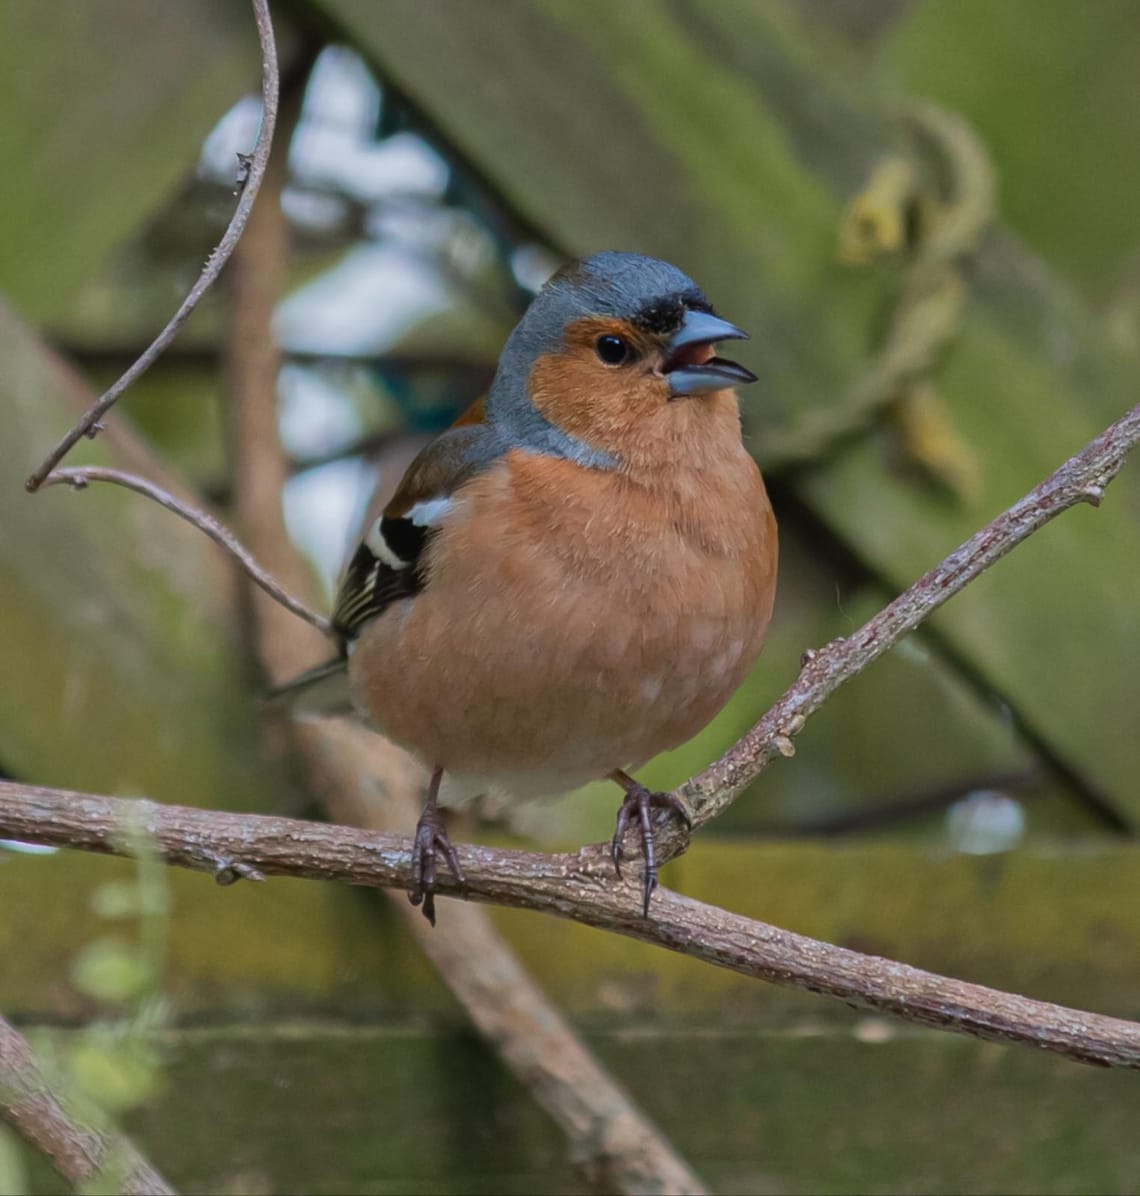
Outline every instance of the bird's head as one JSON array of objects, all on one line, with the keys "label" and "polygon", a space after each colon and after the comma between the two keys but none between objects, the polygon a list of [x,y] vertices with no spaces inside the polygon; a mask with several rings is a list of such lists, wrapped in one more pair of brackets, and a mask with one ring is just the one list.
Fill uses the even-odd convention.
[{"label": "bird's head", "polygon": [[665,435],[691,423],[694,414],[680,412],[692,402],[735,409],[732,387],[757,380],[749,369],[715,354],[717,341],[746,338],[748,334],[714,314],[705,294],[681,271],[666,262],[632,253],[603,252],[560,269],[536,297],[505,346],[488,401],[488,418],[510,427],[525,446],[531,436],[566,437],[592,451],[620,459],[632,443],[643,441],[646,435]]}]

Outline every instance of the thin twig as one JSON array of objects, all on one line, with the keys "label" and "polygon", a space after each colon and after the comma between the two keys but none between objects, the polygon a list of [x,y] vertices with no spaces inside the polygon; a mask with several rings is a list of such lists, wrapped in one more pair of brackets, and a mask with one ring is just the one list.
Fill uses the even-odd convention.
[{"label": "thin twig", "polygon": [[[1140,1024],[1038,1001],[922,971],[914,967],[817,941],[660,889],[655,895],[650,919],[641,917],[639,884],[618,881],[604,846],[551,855],[464,845],[457,848],[467,880],[462,893],[447,870],[440,878],[440,891],[485,902],[552,913],[698,958],[744,975],[821,994],[917,1023],[991,1040],[1034,1046],[1083,1063],[1140,1070]],[[363,886],[406,889],[411,879],[410,840],[332,825],[148,803],[145,813],[146,830],[156,849],[168,863],[216,874],[220,858],[265,874],[341,881]],[[0,837],[111,854],[123,852],[120,828],[137,802],[0,781]]]},{"label": "thin twig", "polygon": [[286,591],[246,550],[227,528],[209,514],[182,501],[158,486],[141,477],[110,468],[88,466],[55,470],[46,479],[47,486],[65,484],[77,489],[84,489],[90,482],[106,482],[127,488],[150,498],[197,528],[230,554],[252,581],[278,603],[328,636],[332,636],[332,626],[327,618],[313,611]]},{"label": "thin twig", "polygon": [[64,1100],[51,1088],[28,1043],[10,1023],[0,1016],[0,1116],[49,1159],[58,1172],[76,1188],[84,1188],[102,1174],[115,1173],[118,1190],[129,1196],[172,1196],[175,1190],[139,1153],[131,1141],[116,1131],[95,1129],[76,1120],[66,1108]]},{"label": "thin twig", "polygon": [[[695,829],[721,814],[773,759],[794,754],[793,737],[837,689],[880,656],[998,560],[1060,513],[1082,502],[1097,506],[1128,453],[1140,442],[1140,408],[1139,404],[1057,469],[1052,475],[969,539],[848,638],[836,640],[817,651],[807,653],[799,677],[760,721],[716,762],[678,788],[678,793],[689,805]],[[668,859],[684,847],[685,838],[669,823],[659,839],[659,853]]]},{"label": "thin twig", "polygon": [[97,401],[62,439],[25,483],[27,491],[35,492],[76,443],[84,437],[94,438],[101,429],[101,420],[126,389],[150,368],[173,339],[222,270],[241,237],[257,196],[268,161],[277,114],[279,83],[278,65],[268,0],[252,0],[261,52],[263,110],[258,138],[248,161],[243,157],[240,199],[223,237],[208,259],[198,279],[170,321],[148,348]]},{"label": "thin twig", "polygon": [[[283,454],[279,451],[277,395],[281,353],[272,329],[272,313],[284,293],[291,248],[291,230],[281,203],[290,178],[288,150],[301,119],[306,84],[316,54],[309,48],[304,63],[282,95],[278,121],[279,152],[270,161],[262,188],[262,201],[252,215],[243,238],[235,253],[227,281],[230,303],[223,357],[226,389],[227,443],[234,525],[253,555],[291,594],[307,596],[313,580],[287,536],[281,499],[287,480]],[[328,645],[300,633],[284,610],[247,590],[240,591],[240,615],[251,655],[259,661],[263,676],[278,684],[329,656]],[[264,723],[264,744],[273,756],[283,745],[284,725],[279,720]],[[266,658],[271,646],[282,656],[277,662]]]}]

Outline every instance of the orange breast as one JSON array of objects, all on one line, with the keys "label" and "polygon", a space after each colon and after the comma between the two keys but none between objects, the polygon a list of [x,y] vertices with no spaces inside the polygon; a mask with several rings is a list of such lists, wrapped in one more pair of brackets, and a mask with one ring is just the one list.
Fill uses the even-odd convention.
[{"label": "orange breast", "polygon": [[433,545],[425,591],[394,606],[365,630],[351,659],[350,674],[356,698],[383,731],[432,765],[493,778],[509,791],[554,792],[642,761],[684,741],[708,722],[738,687],[760,650],[772,609],[776,574],[776,530],[764,485],[731,425],[714,469],[699,451],[694,466],[598,473],[564,461],[515,453],[471,483]]}]

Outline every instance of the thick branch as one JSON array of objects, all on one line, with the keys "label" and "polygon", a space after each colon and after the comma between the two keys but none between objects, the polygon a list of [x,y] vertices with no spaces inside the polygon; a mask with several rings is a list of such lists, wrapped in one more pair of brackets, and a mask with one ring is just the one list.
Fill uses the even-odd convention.
[{"label": "thick branch", "polygon": [[[655,894],[651,919],[640,917],[638,885],[617,880],[604,846],[567,854],[546,855],[468,846],[458,848],[471,899],[552,913],[686,954],[749,976],[826,995],[918,1023],[992,1040],[1031,1045],[1082,1062],[1140,1070],[1140,1024],[1079,1011],[928,973],[913,967],[830,945],[662,890]],[[407,888],[411,874],[410,843],[405,839],[310,822],[150,804],[145,819],[156,849],[171,864],[203,870],[227,879],[248,872],[350,882],[362,886]],[[138,820],[137,802],[0,782],[0,837],[113,854],[122,851],[120,829],[130,810]],[[440,889],[457,893],[449,873],[443,873]]]},{"label": "thick branch", "polygon": [[222,239],[209,257],[198,279],[166,326],[147,349],[83,416],[48,455],[26,482],[26,488],[33,492],[39,489],[52,471],[81,438],[96,436],[101,429],[101,420],[124,392],[150,368],[177,334],[207,290],[218,277],[241,237],[259,191],[269,158],[278,105],[279,73],[268,0],[252,0],[261,51],[263,111],[259,133],[252,155],[243,164],[240,199]]},{"label": "thick branch", "polygon": [[121,1175],[121,1191],[128,1196],[173,1194],[174,1189],[138,1152],[130,1141],[118,1133],[106,1130],[98,1131],[75,1120],[45,1078],[28,1043],[10,1023],[0,1016],[0,1116],[49,1159],[60,1174],[77,1188],[85,1187],[109,1168]]}]

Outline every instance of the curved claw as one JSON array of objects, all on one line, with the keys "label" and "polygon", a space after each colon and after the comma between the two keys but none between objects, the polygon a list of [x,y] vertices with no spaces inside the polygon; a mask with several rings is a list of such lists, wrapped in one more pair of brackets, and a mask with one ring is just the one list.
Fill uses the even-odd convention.
[{"label": "curved claw", "polygon": [[671,810],[678,815],[690,830],[692,825],[691,815],[684,803],[672,793],[651,791],[623,773],[616,773],[613,777],[625,790],[625,796],[617,816],[614,835],[611,844],[611,854],[618,877],[622,878],[621,862],[624,857],[623,841],[631,819],[635,817],[639,820],[642,851],[645,864],[642,887],[642,914],[648,919],[651,897],[658,884],[658,874],[655,839],[652,820],[652,810],[654,806]]},{"label": "curved claw", "polygon": [[422,913],[435,926],[435,896],[437,875],[437,853],[444,858],[460,886],[466,886],[466,878],[456,852],[450,841],[445,823],[434,800],[434,791],[430,791],[428,802],[417,824],[412,852],[412,883],[408,895],[411,904],[422,907]]}]

